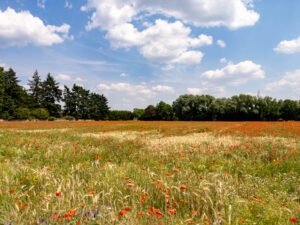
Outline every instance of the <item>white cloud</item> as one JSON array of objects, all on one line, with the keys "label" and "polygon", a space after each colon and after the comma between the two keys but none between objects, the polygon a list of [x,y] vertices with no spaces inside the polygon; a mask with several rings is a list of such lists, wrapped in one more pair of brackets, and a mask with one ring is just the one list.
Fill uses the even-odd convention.
[{"label": "white cloud", "polygon": [[41,8],[45,9],[46,4],[46,0],[37,0],[37,5],[40,9]]},{"label": "white cloud", "polygon": [[29,11],[25,11],[17,12],[12,8],[8,8],[4,11],[0,11],[0,47],[21,46],[25,46],[30,44],[40,46],[50,46],[54,44],[62,43],[65,39],[70,38],[68,35],[70,29],[70,25],[66,24],[59,26],[45,25],[43,21],[39,18],[32,15]]},{"label": "white cloud", "polygon": [[157,92],[164,93],[174,93],[174,91],[173,87],[162,85],[159,85],[152,87],[152,91],[153,90]]},{"label": "white cloud", "polygon": [[111,42],[112,46],[115,48],[127,48],[135,46],[138,47],[140,52],[146,59],[167,64],[197,64],[201,62],[203,56],[203,52],[189,49],[198,48],[205,45],[211,45],[214,39],[210,36],[204,35],[200,35],[196,38],[191,37],[191,29],[184,26],[184,24],[178,21],[172,23],[159,19],[154,24],[142,31],[138,31],[132,24],[126,23],[114,27],[109,30],[106,36]]},{"label": "white cloud", "polygon": [[196,95],[201,94],[201,89],[197,88],[187,88],[187,93],[189,94]]},{"label": "white cloud", "polygon": [[134,85],[127,83],[112,83],[110,84],[98,84],[97,87],[100,91],[107,91],[124,92],[130,96],[136,96],[153,97],[155,94],[152,90],[145,85],[144,84]]},{"label": "white cloud", "polygon": [[300,53],[300,36],[299,38],[292,40],[285,40],[280,42],[274,50],[275,51],[279,53],[288,54]]},{"label": "white cloud", "polygon": [[73,8],[73,4],[71,2],[67,1],[65,3],[65,8],[73,9],[71,8]]},{"label": "white cloud", "polygon": [[266,90],[269,91],[281,89],[294,90],[298,90],[300,94],[300,69],[292,72],[288,72],[280,79],[276,81],[268,83],[266,86]]},{"label": "white cloud", "polygon": [[71,76],[66,74],[57,74],[59,75],[55,76],[55,78],[61,81],[67,81],[71,80]]},{"label": "white cloud", "polygon": [[[188,1],[174,0],[171,3],[167,1],[156,0],[152,1],[140,0],[89,0],[87,4],[81,8],[85,11],[90,10],[94,10],[89,22],[86,27],[88,30],[96,28],[106,32],[106,37],[110,42],[113,48],[126,48],[137,47],[140,53],[147,59],[168,65],[173,64],[199,64],[204,54],[198,48],[207,45],[211,45],[213,41],[212,36],[202,35],[197,37],[193,37],[191,29],[187,24],[204,27],[219,26],[224,26],[232,29],[236,29],[241,27],[254,25],[259,20],[259,14],[252,9],[253,1],[231,0],[186,0]],[[164,19],[158,19],[152,24],[146,21],[148,16],[154,14],[159,16],[173,17],[174,22]],[[135,27],[135,21],[139,21],[143,24],[145,24],[144,29]],[[226,47],[226,43],[220,39],[217,43],[222,47]],[[170,69],[170,66],[165,67]]]},{"label": "white cloud", "polygon": [[202,73],[201,77],[205,79],[207,80],[204,82],[210,82],[214,81],[221,82],[225,82],[231,85],[235,86],[246,83],[251,80],[264,79],[265,77],[265,73],[260,65],[248,60],[247,61],[243,61],[237,64],[228,63],[230,64],[228,64],[224,67],[220,69],[207,71],[203,73]]},{"label": "white cloud", "polygon": [[161,14],[168,17],[172,17],[194,26],[207,27],[225,26],[231,29],[235,29],[247,26],[253,26],[259,19],[259,14],[253,10],[253,1],[245,0],[188,0],[184,1],[180,0],[167,1],[155,0],[150,1],[148,0],[89,0],[87,4],[81,8],[84,10],[95,8],[97,12],[94,12],[88,25],[89,29],[100,27],[103,29],[120,24],[131,22],[134,17],[141,13],[147,12],[151,14]]},{"label": "white cloud", "polygon": [[226,47],[226,43],[222,40],[217,40],[217,44],[222,48],[225,48]]},{"label": "white cloud", "polygon": [[120,77],[128,77],[128,74],[126,73],[122,73],[121,72]]}]

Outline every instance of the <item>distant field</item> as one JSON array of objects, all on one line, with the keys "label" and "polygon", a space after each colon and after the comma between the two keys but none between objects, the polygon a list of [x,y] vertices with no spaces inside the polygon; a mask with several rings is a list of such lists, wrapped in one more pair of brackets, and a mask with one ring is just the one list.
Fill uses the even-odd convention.
[{"label": "distant field", "polygon": [[91,224],[126,224],[130,225],[149,224],[188,224],[221,225],[238,224],[299,224],[300,217],[300,122],[134,122],[0,122],[0,224],[44,224]]}]

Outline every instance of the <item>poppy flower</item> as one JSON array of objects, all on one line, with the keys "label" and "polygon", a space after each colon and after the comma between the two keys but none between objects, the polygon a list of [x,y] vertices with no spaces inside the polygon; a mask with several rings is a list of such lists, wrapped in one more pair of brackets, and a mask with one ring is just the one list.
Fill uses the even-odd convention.
[{"label": "poppy flower", "polygon": [[180,189],[183,190],[181,191],[187,190],[187,186],[185,185],[181,185]]},{"label": "poppy flower", "polygon": [[170,197],[170,195],[165,195],[165,199],[169,199]]},{"label": "poppy flower", "polygon": [[71,209],[70,211],[69,209],[69,214],[71,215],[75,215],[76,214],[76,210]]},{"label": "poppy flower", "polygon": [[126,211],[122,210],[120,210],[119,215],[123,217],[126,215]]},{"label": "poppy flower", "polygon": [[298,223],[298,220],[295,218],[290,218],[290,222],[294,223]]},{"label": "poppy flower", "polygon": [[125,207],[124,209],[126,212],[131,211],[131,208],[129,207]]},{"label": "poppy flower", "polygon": [[61,192],[57,192],[54,194],[58,197],[62,196],[61,195]]},{"label": "poppy flower", "polygon": [[142,217],[142,212],[137,212],[137,216],[140,217]]},{"label": "poppy flower", "polygon": [[176,209],[171,209],[166,212],[170,215],[172,215],[176,214]]}]

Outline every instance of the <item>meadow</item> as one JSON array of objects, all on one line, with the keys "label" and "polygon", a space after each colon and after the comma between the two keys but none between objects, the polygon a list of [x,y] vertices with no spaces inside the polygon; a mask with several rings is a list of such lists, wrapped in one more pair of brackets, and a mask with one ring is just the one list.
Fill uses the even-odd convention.
[{"label": "meadow", "polygon": [[31,224],[87,224],[91,225],[100,224],[156,225],[179,224],[223,225],[236,224],[300,224],[300,122],[141,122],[137,121],[121,122],[66,122],[0,122],[0,224],[10,225]]}]

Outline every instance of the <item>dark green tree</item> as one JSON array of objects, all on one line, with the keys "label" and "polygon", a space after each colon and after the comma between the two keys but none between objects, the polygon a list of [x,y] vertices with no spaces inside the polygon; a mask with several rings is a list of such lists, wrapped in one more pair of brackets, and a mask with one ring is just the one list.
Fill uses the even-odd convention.
[{"label": "dark green tree", "polygon": [[62,92],[59,88],[59,83],[55,81],[54,77],[53,77],[49,74],[48,73],[46,80],[42,82],[42,99],[41,103],[42,107],[47,109],[50,115],[50,116],[59,117],[60,115],[61,108],[60,104],[58,104],[62,99]]},{"label": "dark green tree", "polygon": [[33,73],[32,80],[29,80],[29,84],[28,82],[29,88],[28,93],[32,98],[37,108],[41,107],[42,101],[42,97],[43,91],[42,86],[42,82],[37,70]]},{"label": "dark green tree", "polygon": [[89,99],[89,106],[88,110],[89,114],[89,118],[95,120],[104,120],[108,118],[109,111],[108,102],[107,98],[103,95],[102,95],[95,93],[91,93]]},{"label": "dark green tree", "polygon": [[174,120],[174,114],[172,106],[171,106],[168,104],[162,101],[160,101],[156,106],[157,120],[161,120],[168,121]]},{"label": "dark green tree", "polygon": [[157,113],[156,109],[153,105],[149,105],[145,110],[143,116],[142,115],[142,120],[150,121],[157,120]]}]

